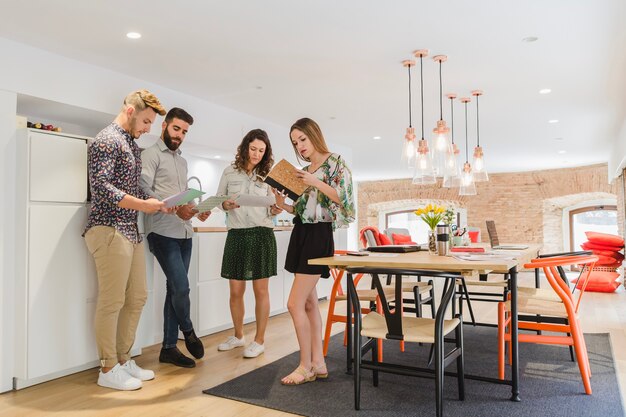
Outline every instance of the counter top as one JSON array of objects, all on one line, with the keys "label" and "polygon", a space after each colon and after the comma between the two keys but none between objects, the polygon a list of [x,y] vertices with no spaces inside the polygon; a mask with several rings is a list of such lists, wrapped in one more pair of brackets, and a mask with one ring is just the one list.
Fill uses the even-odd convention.
[{"label": "counter top", "polygon": [[[193,230],[198,233],[210,233],[227,232],[227,228],[225,227],[194,227]],[[293,226],[276,226],[275,228],[274,226],[274,231],[291,231],[293,228]]]}]

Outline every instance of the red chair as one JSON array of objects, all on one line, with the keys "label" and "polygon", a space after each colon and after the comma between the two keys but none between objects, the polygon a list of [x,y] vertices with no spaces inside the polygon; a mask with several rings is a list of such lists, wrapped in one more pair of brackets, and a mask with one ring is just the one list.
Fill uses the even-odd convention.
[{"label": "red chair", "polygon": [[[578,364],[586,394],[592,394],[590,379],[591,374],[586,346],[578,317],[578,309],[587,284],[590,273],[598,259],[598,256],[565,256],[561,257],[535,259],[523,267],[530,269],[542,268],[547,279],[553,290],[552,294],[518,293],[518,312],[519,318],[518,329],[564,333],[565,336],[549,334],[535,334],[519,333],[518,342],[549,344],[559,344],[569,346],[574,346]],[[504,357],[505,342],[509,342],[509,364],[511,351],[510,306],[510,301],[498,303],[498,364],[499,378],[504,380],[505,366]],[[580,278],[583,284],[577,298],[573,295],[565,282],[561,279],[558,268],[571,265],[577,265],[582,266],[584,271]],[[543,322],[523,320],[524,315],[541,315]],[[550,317],[554,320],[544,320]]]},{"label": "red chair", "polygon": [[[329,304],[323,342],[323,355],[327,356],[330,336],[333,323],[347,323],[347,317],[345,313],[339,314],[335,313],[336,301],[343,301],[347,300],[347,294],[345,294],[341,285],[344,274],[344,270],[332,268],[329,270],[334,281],[329,298]],[[370,289],[366,290],[358,290],[357,293],[360,300],[371,304],[376,303],[376,311],[382,311],[379,297],[375,289]],[[357,286],[364,274],[359,274],[354,277],[355,288]],[[362,314],[367,314],[371,312],[371,308],[364,307],[360,309]],[[382,341],[379,341],[379,356],[382,361]],[[334,255],[343,255],[348,251],[336,250]],[[344,331],[344,346],[347,345],[347,336]],[[393,289],[389,289],[389,297],[393,298]]]}]

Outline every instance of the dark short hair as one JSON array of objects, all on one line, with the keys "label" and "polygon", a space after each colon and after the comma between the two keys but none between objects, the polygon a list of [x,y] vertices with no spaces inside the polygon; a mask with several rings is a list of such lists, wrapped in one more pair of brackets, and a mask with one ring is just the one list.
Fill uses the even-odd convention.
[{"label": "dark short hair", "polygon": [[187,112],[183,109],[175,107],[169,110],[166,115],[164,121],[167,123],[169,123],[175,118],[182,120],[189,124],[189,125],[193,125],[194,120],[192,116]]}]

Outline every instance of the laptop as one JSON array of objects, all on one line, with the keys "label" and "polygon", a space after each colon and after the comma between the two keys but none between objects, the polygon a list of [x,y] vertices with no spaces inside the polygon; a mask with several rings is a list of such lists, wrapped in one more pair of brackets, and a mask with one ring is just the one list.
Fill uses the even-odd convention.
[{"label": "laptop", "polygon": [[490,243],[492,249],[501,250],[523,250],[528,249],[528,245],[501,245],[500,246],[494,220],[487,220],[486,222],[487,230],[489,235]]}]

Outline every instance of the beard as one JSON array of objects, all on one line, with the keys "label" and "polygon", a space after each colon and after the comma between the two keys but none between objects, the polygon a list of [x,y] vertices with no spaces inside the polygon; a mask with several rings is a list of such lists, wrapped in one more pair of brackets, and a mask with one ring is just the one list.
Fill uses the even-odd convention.
[{"label": "beard", "polygon": [[141,135],[142,133],[138,131],[137,127],[138,121],[138,117],[137,119],[134,115],[130,120],[129,127],[129,133],[133,139],[138,139]]},{"label": "beard", "polygon": [[177,141],[174,141],[169,133],[167,127],[163,132],[163,140],[167,147],[169,149],[172,151],[176,151],[179,147],[181,143],[181,141],[177,139]]}]

